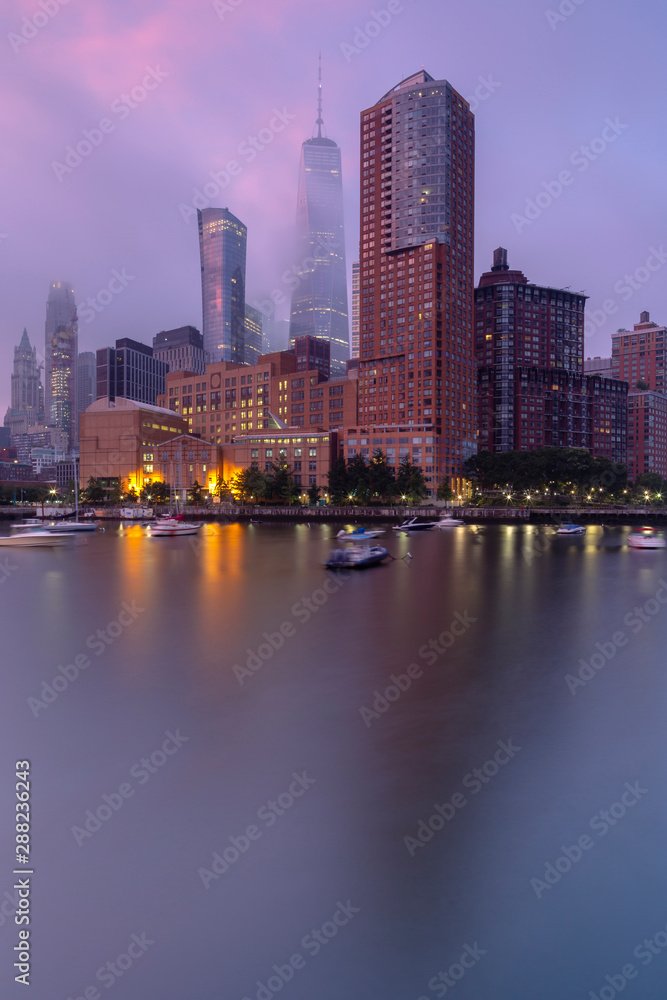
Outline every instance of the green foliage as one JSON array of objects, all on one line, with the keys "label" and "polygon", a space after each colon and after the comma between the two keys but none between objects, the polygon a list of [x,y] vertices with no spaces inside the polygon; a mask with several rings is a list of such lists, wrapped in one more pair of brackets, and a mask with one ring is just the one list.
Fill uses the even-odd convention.
[{"label": "green foliage", "polygon": [[267,491],[268,482],[266,474],[260,470],[257,463],[252,463],[250,467],[243,469],[234,476],[231,485],[235,496],[243,503],[249,502],[251,498],[256,501],[263,499],[266,495]]},{"label": "green foliage", "polygon": [[439,483],[436,494],[436,499],[440,501],[452,501],[454,494],[449,482],[446,478]]},{"label": "green foliage", "polygon": [[218,474],[216,479],[216,483],[211,491],[212,496],[219,498],[221,502],[226,502],[233,501],[234,497],[232,492],[231,485]]},{"label": "green foliage", "polygon": [[143,486],[140,495],[140,500],[155,503],[167,503],[170,499],[170,489],[169,484],[159,481]]},{"label": "green foliage", "polygon": [[90,504],[104,502],[107,497],[106,491],[98,479],[91,475],[85,487],[80,492],[80,500],[84,503]]},{"label": "green foliage", "polygon": [[594,458],[586,449],[562,448],[543,448],[530,451],[512,451],[494,454],[484,450],[467,460],[464,466],[464,475],[475,480],[480,489],[487,491],[499,488],[513,494],[523,491],[543,492],[547,490],[556,494],[587,496],[591,494],[613,496],[620,494],[627,485],[627,471],[625,467],[606,458]]},{"label": "green foliage", "polygon": [[409,502],[417,502],[425,498],[428,494],[427,484],[421,470],[416,466],[412,464],[406,456],[401,462],[396,477],[396,489],[398,494],[401,498],[406,497]]},{"label": "green foliage", "polygon": [[321,490],[319,486],[313,485],[309,487],[307,492],[309,503],[315,506],[318,502]]},{"label": "green foliage", "polygon": [[204,488],[196,479],[187,492],[188,500],[196,505],[202,502],[204,495]]},{"label": "green foliage", "polygon": [[328,487],[332,505],[341,505],[348,502],[349,493],[351,493],[346,461],[341,457],[337,457],[333,462],[328,473]]},{"label": "green foliage", "polygon": [[286,459],[282,458],[272,463],[272,469],[267,479],[266,495],[271,502],[291,504],[300,493],[300,488],[295,485],[292,468],[287,464]]}]

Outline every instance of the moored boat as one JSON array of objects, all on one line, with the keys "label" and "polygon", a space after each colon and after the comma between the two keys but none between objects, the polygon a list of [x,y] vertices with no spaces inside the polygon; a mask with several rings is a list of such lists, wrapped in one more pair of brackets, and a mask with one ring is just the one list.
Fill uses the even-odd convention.
[{"label": "moored boat", "polygon": [[650,527],[643,527],[638,529],[633,530],[628,537],[628,546],[632,548],[641,549],[652,549],[665,548],[666,544],[665,538],[663,534],[655,529]]},{"label": "moored boat", "polygon": [[390,554],[386,548],[379,546],[371,546],[355,545],[342,549],[335,549],[331,551],[328,559],[324,565],[329,569],[361,569],[380,564],[388,558]]},{"label": "moored boat", "polygon": [[555,534],[562,535],[566,535],[570,536],[583,535],[586,531],[586,527],[575,523],[568,522],[560,525]]},{"label": "moored boat", "polygon": [[414,517],[400,525],[393,526],[393,530],[406,532],[419,531],[427,531],[437,526],[438,522],[427,522],[419,521],[417,517]]},{"label": "moored boat", "polygon": [[11,547],[55,547],[65,545],[69,541],[71,536],[51,531],[34,529],[22,531],[8,536],[0,537],[0,546]]},{"label": "moored boat", "polygon": [[376,529],[368,530],[362,526],[349,531],[343,529],[337,533],[337,538],[344,538],[354,542],[372,539],[384,535],[385,533],[384,529]]},{"label": "moored boat", "polygon": [[455,518],[450,515],[445,515],[437,522],[436,527],[439,529],[445,529],[445,528],[461,526],[465,524],[463,520]]},{"label": "moored boat", "polygon": [[199,532],[202,526],[201,524],[189,523],[181,521],[165,519],[162,519],[158,522],[152,522],[149,527],[149,535],[157,537],[174,537],[184,535],[193,535]]}]

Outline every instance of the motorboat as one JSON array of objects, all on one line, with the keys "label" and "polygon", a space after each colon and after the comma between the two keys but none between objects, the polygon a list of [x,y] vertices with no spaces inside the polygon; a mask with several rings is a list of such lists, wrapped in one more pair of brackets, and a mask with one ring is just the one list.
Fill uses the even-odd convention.
[{"label": "motorboat", "polygon": [[0,546],[11,547],[55,547],[67,544],[71,536],[51,531],[44,530],[35,528],[37,529],[21,531],[9,536],[0,537]]},{"label": "motorboat", "polygon": [[445,528],[461,526],[465,524],[463,520],[455,518],[450,515],[445,515],[437,522],[436,527],[439,529],[445,529]]},{"label": "motorboat", "polygon": [[161,537],[166,536],[173,537],[185,535],[193,535],[198,533],[202,526],[201,524],[189,523],[173,519],[161,519],[161,520],[150,523],[149,532],[151,536]]},{"label": "motorboat", "polygon": [[41,519],[35,518],[28,518],[20,522],[14,523],[10,525],[10,530],[12,533],[16,533],[43,529],[43,523]]},{"label": "motorboat", "polygon": [[94,522],[70,521],[64,521],[59,524],[45,526],[45,530],[58,533],[87,532],[96,532],[97,526]]},{"label": "motorboat", "polygon": [[360,541],[370,540],[385,534],[384,529],[378,529],[368,530],[362,526],[356,528],[351,531],[342,530],[337,533],[337,537],[346,539],[357,542]]},{"label": "motorboat", "polygon": [[386,548],[379,546],[354,545],[343,549],[335,549],[331,551],[328,559],[324,565],[329,569],[361,569],[380,564],[391,556]]},{"label": "motorboat", "polygon": [[561,535],[574,536],[586,534],[586,527],[575,523],[563,523],[558,528],[556,532],[557,535]]},{"label": "motorboat", "polygon": [[628,543],[629,547],[639,549],[652,549],[665,548],[666,544],[665,538],[663,534],[655,529],[650,527],[642,527],[631,532],[628,537]]},{"label": "motorboat", "polygon": [[413,517],[412,519],[407,521],[402,524],[397,526],[393,526],[393,530],[409,532],[414,531],[425,531],[430,530],[438,525],[438,522],[427,522],[419,521],[417,517]]}]

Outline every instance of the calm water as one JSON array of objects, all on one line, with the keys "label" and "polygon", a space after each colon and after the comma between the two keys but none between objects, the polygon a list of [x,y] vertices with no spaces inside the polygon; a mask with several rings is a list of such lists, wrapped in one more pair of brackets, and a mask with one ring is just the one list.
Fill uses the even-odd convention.
[{"label": "calm water", "polygon": [[[13,764],[29,758],[33,783],[32,992],[36,1000],[114,995],[121,1000],[271,1000],[413,1000],[443,996],[474,1000],[587,1000],[591,995],[652,1000],[665,996],[667,980],[667,809],[665,803],[667,672],[667,552],[635,552],[623,545],[628,530],[590,528],[585,540],[554,539],[547,528],[472,527],[387,540],[397,562],[337,581],[320,567],[339,525],[279,526],[212,526],[194,547],[189,539],[148,539],[139,528],[108,529],[64,550],[0,551],[3,664],[2,673],[0,895],[13,885]],[[1,997],[28,995],[13,979],[14,924],[3,915],[0,929]],[[89,665],[60,692],[46,690],[62,665],[73,677],[75,657]],[[626,985],[621,969],[631,963],[635,970]],[[443,633],[439,655],[427,647]]]}]

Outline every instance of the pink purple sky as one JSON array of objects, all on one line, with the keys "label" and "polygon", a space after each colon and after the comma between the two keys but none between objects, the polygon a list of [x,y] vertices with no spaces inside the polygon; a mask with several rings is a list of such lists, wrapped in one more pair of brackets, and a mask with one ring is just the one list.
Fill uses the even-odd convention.
[{"label": "pink purple sky", "polygon": [[[609,354],[611,331],[632,325],[646,308],[659,323],[667,323],[667,258],[650,256],[667,242],[665,207],[666,153],[664,58],[667,11],[659,0],[553,0],[404,0],[380,1],[248,0],[4,0],[0,13],[0,122],[0,282],[0,406],[7,406],[12,352],[24,326],[42,354],[46,297],[50,280],[71,281],[80,306],[79,348],[91,351],[125,335],[149,343],[157,331],[189,323],[202,328],[196,220],[181,208],[192,205],[194,192],[234,160],[239,170],[208,204],[229,207],[248,227],[247,297],[251,302],[282,290],[281,274],[296,261],[291,249],[300,145],[314,130],[318,49],[323,53],[325,128],[343,149],[348,270],[358,246],[358,114],[421,65],[471,99],[484,79],[477,110],[476,278],[489,266],[494,247],[507,246],[512,266],[521,268],[533,282],[584,290],[590,297],[586,355]],[[93,132],[89,155],[66,171],[66,147],[76,145],[105,118],[107,131]],[[542,192],[531,222],[525,218],[526,202]],[[365,30],[375,11],[384,25]],[[250,136],[261,136],[258,151],[245,144]],[[83,309],[90,296],[103,309]],[[566,182],[559,194],[558,175],[567,169]],[[113,280],[113,271],[127,274],[124,283]]]}]

